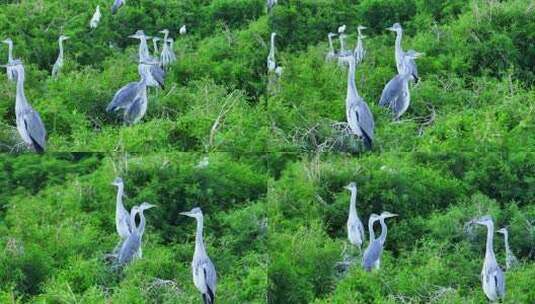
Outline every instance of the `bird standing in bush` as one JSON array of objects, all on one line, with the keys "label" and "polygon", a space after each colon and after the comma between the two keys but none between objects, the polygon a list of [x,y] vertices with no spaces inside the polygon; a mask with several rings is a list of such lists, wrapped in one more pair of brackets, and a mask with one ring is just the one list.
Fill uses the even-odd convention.
[{"label": "bird standing in bush", "polygon": [[349,190],[351,193],[349,212],[347,223],[347,227],[348,239],[351,244],[357,247],[361,252],[361,247],[365,239],[365,233],[363,224],[358,216],[356,208],[357,186],[355,182],[351,182],[349,185],[345,186],[345,189]]},{"label": "bird standing in bush", "polygon": [[503,271],[497,263],[493,247],[494,231],[494,224],[492,219],[488,214],[479,218],[473,220],[469,223],[482,225],[486,227],[487,229],[486,248],[483,266],[481,273],[482,288],[485,294],[490,301],[497,301],[501,299],[505,296],[505,277]]},{"label": "bird standing in bush", "polygon": [[366,148],[371,149],[372,147],[374,136],[374,118],[367,104],[358,93],[355,82],[355,75],[356,67],[355,58],[352,53],[349,56],[341,57],[343,61],[349,64],[347,85],[346,108],[346,116],[350,133],[357,136],[362,139]]},{"label": "bird standing in bush", "polygon": [[188,212],[182,212],[179,214],[194,218],[195,218],[197,223],[195,245],[195,249],[192,262],[192,269],[194,285],[201,292],[204,304],[213,304],[215,300],[217,277],[215,267],[211,260],[208,256],[206,252],[203,240],[203,214],[200,208],[194,208]]},{"label": "bird standing in bush", "polygon": [[54,64],[52,71],[52,75],[55,79],[57,77],[64,63],[64,54],[63,41],[65,41],[69,39],[69,37],[62,35],[61,35],[58,40],[59,46],[59,54],[57,59],[55,63]]},{"label": "bird standing in bush", "polygon": [[[362,264],[363,268],[367,271],[371,271],[372,267],[373,268],[379,269],[380,265],[380,260],[386,239],[387,235],[387,227],[384,219],[397,216],[398,215],[385,211],[378,216],[382,229],[379,238],[373,240],[370,238],[369,244],[363,255]],[[373,222],[377,220],[374,218],[372,223],[372,217],[370,217],[371,227],[370,231],[374,230],[373,229]]]},{"label": "bird standing in bush", "polygon": [[17,79],[15,112],[16,116],[16,123],[17,129],[23,141],[29,148],[33,148],[36,152],[41,153],[45,152],[46,142],[46,132],[45,127],[40,117],[38,112],[34,110],[28,102],[25,95],[24,89],[25,73],[23,63],[19,60],[15,60],[11,63],[4,67],[11,69],[13,74]]}]

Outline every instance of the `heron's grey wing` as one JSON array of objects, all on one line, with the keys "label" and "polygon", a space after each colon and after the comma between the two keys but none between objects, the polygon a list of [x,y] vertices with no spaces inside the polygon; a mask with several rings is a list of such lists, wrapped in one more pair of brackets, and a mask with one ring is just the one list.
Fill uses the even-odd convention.
[{"label": "heron's grey wing", "polygon": [[117,13],[118,9],[123,5],[123,0],[115,0],[112,6],[112,14],[113,14]]},{"label": "heron's grey wing", "polygon": [[158,83],[161,88],[164,89],[165,76],[165,72],[161,67],[156,65],[152,65],[150,69],[152,76]]},{"label": "heron's grey wing", "polygon": [[132,82],[121,88],[114,96],[112,100],[106,109],[107,112],[111,112],[116,111],[120,109],[125,108],[134,100],[137,94],[138,90],[138,82]]},{"label": "heron's grey wing", "polygon": [[139,120],[144,113],[142,113],[143,105],[145,96],[142,94],[138,94],[134,99],[134,100],[126,109],[124,113],[124,121],[129,124],[133,124]]},{"label": "heron's grey wing", "polygon": [[120,264],[125,264],[131,262],[134,257],[137,253],[140,247],[141,243],[141,241],[139,237],[136,233],[132,233],[123,243],[119,252],[118,259]]},{"label": "heron's grey wing", "polygon": [[366,102],[362,100],[357,104],[357,113],[359,120],[359,126],[362,132],[365,137],[365,143],[367,143],[368,148],[370,148],[374,138],[374,120],[373,115],[370,110]]},{"label": "heron's grey wing", "polygon": [[496,267],[496,268],[494,272],[494,276],[496,287],[496,292],[499,298],[503,298],[505,294],[505,279],[504,274],[500,267]]},{"label": "heron's grey wing", "polygon": [[394,102],[395,102],[399,95],[403,87],[402,86],[401,76],[397,75],[388,82],[383,90],[379,103],[380,106],[384,107],[388,107]]},{"label": "heron's grey wing", "polygon": [[397,98],[392,102],[390,106],[394,113],[395,113],[395,117],[400,117],[406,110],[410,101],[409,96],[408,86],[402,86],[402,88],[399,92],[398,98]]},{"label": "heron's grey wing", "polygon": [[379,240],[374,240],[368,247],[365,251],[363,257],[362,261],[362,265],[365,270],[370,271],[375,264],[377,260],[379,260],[382,250],[382,246]]},{"label": "heron's grey wing", "polygon": [[208,296],[210,297],[211,301],[210,303],[214,303],[215,301],[216,285],[217,281],[217,277],[215,267],[209,258],[207,258],[207,259],[202,265],[203,270],[205,278],[205,284],[206,282]]},{"label": "heron's grey wing", "polygon": [[30,108],[29,110],[25,111],[23,118],[25,127],[28,134],[31,140],[36,151],[40,153],[44,152],[46,144],[46,130],[44,125],[38,113],[34,110]]}]

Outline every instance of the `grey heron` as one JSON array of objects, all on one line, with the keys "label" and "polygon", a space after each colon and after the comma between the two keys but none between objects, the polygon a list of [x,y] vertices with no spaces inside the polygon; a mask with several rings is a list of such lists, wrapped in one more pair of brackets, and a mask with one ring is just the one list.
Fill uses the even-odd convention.
[{"label": "grey heron", "polygon": [[120,110],[124,110],[123,117],[124,122],[130,125],[137,123],[146,113],[148,100],[147,97],[147,84],[145,74],[141,74],[141,81],[130,83],[121,88],[115,95],[106,109],[107,112],[116,112]]},{"label": "grey heron", "polygon": [[344,57],[350,56],[353,55],[351,51],[345,49],[345,38],[348,36],[342,32],[342,33],[339,34],[340,46],[340,50],[338,56],[338,63],[341,67],[344,61]]},{"label": "grey heron", "polygon": [[402,35],[403,31],[401,26],[399,23],[395,23],[392,27],[386,29],[391,31],[396,32],[395,48],[395,52],[396,66],[399,74],[404,74],[404,69],[408,71],[413,77],[416,84],[419,80],[418,73],[416,64],[414,59],[409,59],[405,64],[404,59],[405,53],[402,48],[401,43]]},{"label": "grey heron", "polygon": [[488,214],[472,221],[473,223],[486,226],[487,230],[486,247],[485,257],[481,274],[482,287],[485,294],[490,301],[497,301],[505,296],[505,277],[503,272],[496,260],[493,248],[494,226],[493,220]]},{"label": "grey heron", "polygon": [[351,244],[358,247],[360,252],[363,243],[365,239],[365,234],[364,227],[358,215],[356,208],[357,186],[355,182],[352,182],[345,187],[343,187],[351,192],[349,212],[347,223],[347,229],[348,239]]},{"label": "grey heron", "polygon": [[[157,206],[144,202],[140,206],[136,206],[132,207],[130,214],[130,223],[132,230],[127,239],[123,242],[118,254],[118,264],[123,265],[130,263],[134,259],[141,256],[142,239],[145,229],[146,224],[146,220],[144,216],[144,210],[152,208]],[[136,226],[135,218],[138,213],[140,217],[140,223]]]},{"label": "grey heron", "polygon": [[506,254],[506,267],[507,271],[511,270],[512,269],[516,266],[518,265],[518,260],[513,253],[510,248],[508,240],[509,235],[508,232],[507,228],[504,227],[496,231],[504,235],[504,242]]},{"label": "grey heron", "polygon": [[357,42],[356,46],[353,52],[356,60],[356,63],[359,64],[362,62],[366,54],[366,50],[364,48],[363,43],[363,39],[367,37],[366,36],[362,34],[362,30],[366,29],[366,27],[359,25],[357,28],[358,33]]},{"label": "grey heron", "polygon": [[372,237],[371,231],[373,230],[373,222],[379,219],[381,226],[381,233],[379,238],[371,240],[371,238],[367,248],[364,253],[362,260],[362,264],[363,268],[367,271],[371,271],[372,267],[378,269],[379,267],[380,260],[386,239],[387,235],[387,227],[384,219],[397,216],[397,214],[393,214],[387,211],[383,211],[378,217],[373,219],[370,216],[370,233],[370,237]]},{"label": "grey heron", "polygon": [[[412,74],[407,73],[403,73],[396,76],[388,82],[383,90],[379,103],[379,106],[391,108],[395,120],[399,119],[407,110],[410,104],[410,95],[409,82],[412,77]],[[414,60],[423,54],[418,53],[413,50],[409,50],[404,56],[404,60]]]},{"label": "grey heron", "polygon": [[125,196],[124,191],[124,180],[120,177],[116,177],[112,184],[117,187],[116,202],[116,211],[115,216],[116,230],[122,241],[126,240],[126,239],[130,234],[132,230],[129,213],[124,206],[123,201],[123,197]]},{"label": "grey heron", "polygon": [[58,39],[59,47],[59,54],[57,59],[53,66],[52,73],[52,77],[57,77],[59,73],[61,68],[63,67],[64,59],[64,54],[63,41],[67,40],[70,38],[64,35],[60,35]]},{"label": "grey heron", "polygon": [[194,284],[201,294],[205,304],[213,304],[215,301],[217,277],[216,270],[214,265],[208,256],[206,252],[203,240],[203,214],[200,208],[194,208],[188,212],[182,212],[179,214],[191,217],[196,219],[197,224],[195,244],[195,249],[192,262],[192,271]]},{"label": "grey heron", "polygon": [[180,29],[179,30],[179,34],[181,35],[185,35],[187,33],[187,29],[186,25],[182,25]]},{"label": "grey heron", "polygon": [[268,11],[268,12],[272,12],[271,11],[276,4],[277,4],[278,0],[267,0],[266,3]]},{"label": "grey heron", "polygon": [[169,41],[169,32],[168,28],[163,30],[159,32],[164,34],[162,51],[160,57],[160,63],[163,68],[167,68],[174,60],[175,56],[168,43]]},{"label": "grey heron", "polygon": [[269,72],[274,72],[276,68],[275,49],[275,38],[277,34],[274,32],[271,33],[270,42],[270,50],[267,59],[267,67]]},{"label": "grey heron", "polygon": [[146,36],[142,30],[138,30],[135,34],[129,36],[129,38],[138,39],[140,40],[139,51],[139,58],[138,71],[139,75],[145,78],[147,86],[164,88],[165,76],[165,72],[160,68],[159,63],[156,58],[154,58],[150,55],[147,43],[148,36]]},{"label": "grey heron", "polygon": [[176,56],[174,50],[174,39],[172,38],[168,38],[167,42],[169,43],[169,55],[170,53],[171,62],[177,61],[176,60]]},{"label": "grey heron", "polygon": [[98,25],[100,21],[101,17],[100,6],[98,5],[97,4],[96,9],[90,21],[90,28],[93,29],[97,28]]},{"label": "grey heron", "polygon": [[13,66],[15,64],[15,60],[13,57],[13,41],[9,38],[6,39],[2,41],[2,42],[8,45],[8,60],[7,64],[6,69],[7,76],[10,81],[15,81],[16,79],[15,80],[16,77],[14,73]]},{"label": "grey heron", "polygon": [[355,75],[356,65],[354,55],[349,55],[351,56],[342,57],[343,61],[349,64],[347,85],[346,108],[346,116],[349,127],[352,134],[362,138],[364,145],[370,150],[372,147],[374,136],[374,118],[367,104],[358,93],[355,82]]},{"label": "grey heron", "polygon": [[326,56],[326,61],[332,61],[335,57],[336,59],[336,53],[333,45],[333,41],[332,38],[338,35],[336,34],[331,32],[329,33],[328,33],[329,51]]},{"label": "grey heron", "polygon": [[124,0],[114,0],[114,2],[111,9],[112,13],[112,15],[117,13],[118,10],[124,5],[125,5],[126,1]]},{"label": "grey heron", "polygon": [[2,67],[10,68],[14,76],[17,80],[16,85],[16,101],[15,105],[16,123],[18,132],[25,144],[39,153],[44,153],[46,146],[46,130],[38,112],[34,110],[28,102],[24,91],[25,71],[21,60],[14,60],[12,63]]}]

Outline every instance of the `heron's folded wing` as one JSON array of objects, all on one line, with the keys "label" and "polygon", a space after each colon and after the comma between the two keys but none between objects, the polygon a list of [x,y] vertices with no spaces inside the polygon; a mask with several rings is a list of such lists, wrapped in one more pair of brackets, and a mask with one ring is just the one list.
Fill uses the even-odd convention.
[{"label": "heron's folded wing", "polygon": [[411,75],[413,75],[416,80],[419,78],[417,67],[416,63],[414,59],[410,59],[408,62],[408,70]]},{"label": "heron's folded wing", "polygon": [[134,100],[137,94],[138,90],[138,82],[132,82],[121,88],[117,92],[108,106],[107,105],[106,111],[109,112],[116,111],[120,109],[125,108]]},{"label": "heron's folded wing", "polygon": [[44,125],[38,113],[34,109],[30,109],[25,112],[23,117],[26,130],[28,134],[34,145],[35,149],[39,152],[44,152],[46,145],[46,130]]},{"label": "heron's folded wing", "polygon": [[202,264],[203,271],[205,276],[205,280],[207,287],[208,292],[211,298],[214,303],[216,290],[217,277],[215,268],[213,264],[209,258]]},{"label": "heron's folded wing", "polygon": [[140,117],[142,109],[143,102],[145,101],[144,98],[143,94],[139,94],[137,95],[136,95],[132,103],[129,104],[124,113],[124,119],[127,123],[132,124],[136,122]]},{"label": "heron's folded wing", "polygon": [[374,240],[369,246],[366,250],[363,257],[362,264],[364,268],[368,269],[372,268],[376,261],[380,258],[380,253],[381,255],[382,248],[381,244],[379,240]]},{"label": "heron's folded wing", "polygon": [[373,115],[370,110],[366,102],[362,100],[358,103],[357,110],[357,114],[359,118],[359,125],[363,133],[364,133],[371,139],[369,140],[373,140],[374,136],[374,120]]},{"label": "heron's folded wing", "polygon": [[140,247],[140,241],[139,237],[135,234],[131,234],[123,243],[119,252],[119,263],[123,264],[126,263],[130,262],[138,251]]},{"label": "heron's folded wing", "polygon": [[397,75],[389,81],[384,88],[379,102],[379,106],[386,107],[390,106],[393,102],[395,102],[399,95],[402,90],[402,86],[401,77]]},{"label": "heron's folded wing", "polygon": [[160,67],[156,65],[152,65],[150,69],[153,77],[158,83],[160,87],[164,88],[165,76],[165,71]]}]

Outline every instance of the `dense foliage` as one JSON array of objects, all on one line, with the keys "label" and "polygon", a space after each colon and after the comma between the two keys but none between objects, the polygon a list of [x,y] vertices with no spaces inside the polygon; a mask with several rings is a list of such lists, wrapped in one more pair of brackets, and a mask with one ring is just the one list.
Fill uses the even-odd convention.
[{"label": "dense foliage", "polygon": [[[531,0],[282,0],[268,13],[264,0],[130,0],[112,17],[109,0],[0,1],[0,40],[9,37],[15,42],[14,56],[23,60],[26,70],[26,95],[48,128],[48,155],[0,155],[0,303],[201,303],[192,281],[190,264],[194,245],[194,220],[177,214],[199,205],[205,213],[205,238],[208,251],[218,270],[217,303],[486,303],[479,278],[484,252],[484,228],[464,226],[471,218],[490,213],[498,227],[508,226],[511,248],[522,264],[507,274],[507,303],[535,303],[535,94],[535,2]],[[166,27],[170,30],[178,60],[168,69],[165,90],[149,89],[148,112],[138,125],[124,126],[118,117],[103,111],[119,88],[139,78],[137,70],[138,41],[127,37],[140,29],[153,36]],[[356,26],[365,25],[367,57],[357,68],[356,86],[375,117],[375,141],[372,151],[364,151],[360,142],[332,127],[345,120],[347,68],[325,61],[328,34],[346,23],[349,47],[356,45]],[[127,207],[147,201],[159,206],[146,212],[148,225],[141,258],[121,271],[112,268],[106,258],[118,241],[114,226],[115,188],[109,184],[120,174],[126,182]],[[358,261],[360,254],[348,246],[345,226],[350,195],[343,187],[353,180],[358,184],[357,208],[364,223],[370,214],[387,210],[400,215],[388,221],[389,231],[380,271],[363,272]],[[403,48],[425,53],[417,61],[421,82],[411,85],[411,105],[400,121],[392,122],[391,114],[377,105],[384,86],[395,74],[394,34],[384,29],[397,21],[404,27]],[[0,75],[0,152],[22,151],[15,126],[15,86]],[[58,80],[49,76],[58,51],[57,39],[61,33],[72,37],[65,42],[66,61]],[[276,32],[276,62],[284,68],[280,79],[266,72],[270,32]],[[89,29],[89,20],[98,4],[103,16],[97,29]],[[496,233],[495,248],[500,265],[504,265],[503,237]],[[348,256],[355,260],[346,272],[339,270]],[[7,46],[1,44],[0,58],[7,59]],[[177,34],[183,24],[189,29],[186,35]]]}]

